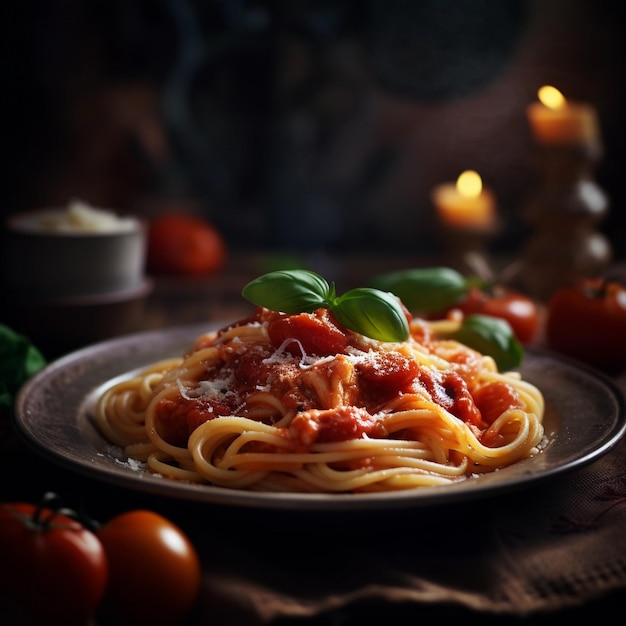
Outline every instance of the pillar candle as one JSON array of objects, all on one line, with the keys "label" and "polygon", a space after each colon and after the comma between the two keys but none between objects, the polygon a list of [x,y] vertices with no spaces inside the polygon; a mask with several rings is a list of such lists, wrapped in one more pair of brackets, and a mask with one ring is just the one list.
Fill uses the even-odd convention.
[{"label": "pillar candle", "polygon": [[492,191],[484,187],[480,175],[472,170],[467,170],[460,175],[455,183],[444,183],[435,187],[432,192],[432,199],[442,225],[452,228],[482,231],[492,229],[495,225],[496,216],[495,211],[495,197]]},{"label": "pillar candle", "polygon": [[562,94],[555,87],[545,86],[538,90],[539,102],[534,102],[529,105],[527,112],[529,122],[535,141],[543,146],[564,147],[593,145],[599,141],[599,129],[596,108],[587,103],[568,102]]}]

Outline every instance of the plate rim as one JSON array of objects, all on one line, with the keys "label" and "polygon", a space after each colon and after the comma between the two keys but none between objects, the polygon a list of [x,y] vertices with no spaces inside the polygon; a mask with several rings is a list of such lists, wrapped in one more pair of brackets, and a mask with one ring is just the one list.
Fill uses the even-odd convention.
[{"label": "plate rim", "polygon": [[[153,350],[141,349],[155,342],[165,342],[164,346],[155,350],[165,357],[178,355],[174,345],[181,349],[203,333],[229,325],[233,320],[187,324],[142,331],[95,343],[71,352],[49,363],[22,386],[16,396],[14,420],[18,434],[28,447],[51,462],[89,477],[132,490],[179,499],[217,505],[262,509],[285,509],[338,511],[425,507],[431,507],[485,497],[530,486],[560,474],[578,469],[603,456],[617,444],[626,433],[626,400],[622,391],[610,377],[591,367],[541,347],[525,347],[525,359],[541,359],[591,379],[605,388],[616,406],[605,431],[598,438],[598,443],[581,455],[564,463],[551,466],[541,471],[521,471],[509,480],[487,480],[486,475],[452,484],[404,491],[392,491],[358,494],[279,493],[247,491],[181,481],[131,469],[118,458],[110,456],[110,463],[96,464],[93,457],[102,455],[85,438],[71,439],[81,433],[78,423],[83,406],[96,387],[104,385],[112,379],[154,361]],[[112,374],[98,384],[79,389],[80,401],[68,407],[67,414],[72,416],[66,424],[76,430],[66,429],[54,443],[47,442],[37,435],[29,409],[34,397],[45,392],[60,376],[78,370],[77,379],[85,384],[86,375],[103,366],[98,357],[109,367],[121,356],[131,357],[138,361],[137,365]],[[60,444],[69,442],[85,449],[84,457],[65,454]],[[114,447],[98,434],[104,446]],[[519,468],[527,459],[514,464]],[[524,362],[520,370],[524,374]]]}]

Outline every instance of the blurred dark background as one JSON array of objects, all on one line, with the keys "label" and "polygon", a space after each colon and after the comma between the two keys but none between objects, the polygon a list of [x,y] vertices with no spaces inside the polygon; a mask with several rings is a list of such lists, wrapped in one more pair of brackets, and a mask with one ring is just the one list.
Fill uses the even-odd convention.
[{"label": "blurred dark background", "polygon": [[525,110],[542,84],[554,84],[571,100],[589,101],[599,109],[605,155],[596,168],[596,179],[612,200],[610,212],[599,228],[609,236],[617,257],[626,256],[626,188],[622,160],[626,142],[626,84],[625,53],[626,3],[616,0],[56,0],[3,2],[4,82],[2,216],[27,208],[65,204],[74,196],[101,207],[151,216],[172,208],[197,212],[211,219],[222,231],[231,249],[366,250],[421,254],[438,246],[430,190],[437,183],[454,180],[464,169],[476,169],[495,193],[505,228],[493,246],[513,251],[526,234],[521,211],[538,180],[530,158],[531,140]]}]

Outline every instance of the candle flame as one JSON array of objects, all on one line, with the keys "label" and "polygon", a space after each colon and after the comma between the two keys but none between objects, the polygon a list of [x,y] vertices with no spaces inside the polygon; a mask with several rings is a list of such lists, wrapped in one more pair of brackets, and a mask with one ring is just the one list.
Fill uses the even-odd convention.
[{"label": "candle flame", "polygon": [[541,103],[551,109],[556,110],[565,106],[566,100],[562,93],[554,87],[550,86],[542,86],[538,91],[538,97]]},{"label": "candle flame", "polygon": [[457,180],[456,187],[460,195],[467,197],[478,197],[482,191],[482,180],[479,174],[475,171],[471,170],[467,170],[460,174]]}]

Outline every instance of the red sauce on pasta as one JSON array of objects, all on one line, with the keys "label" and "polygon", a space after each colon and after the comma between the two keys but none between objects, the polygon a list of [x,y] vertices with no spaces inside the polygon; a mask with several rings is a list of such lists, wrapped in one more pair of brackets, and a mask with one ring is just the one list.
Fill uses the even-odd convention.
[{"label": "red sauce on pasta", "polygon": [[158,475],[238,489],[339,493],[398,490],[447,484],[499,469],[539,452],[545,435],[542,423],[544,404],[542,393],[518,374],[498,371],[494,360],[460,343],[437,335],[439,327],[418,318],[410,321],[411,336],[404,342],[379,342],[347,330],[325,309],[291,316],[259,308],[248,318],[199,337],[188,353],[154,363],[139,373],[110,386],[101,396],[94,411],[97,425],[107,438]]},{"label": "red sauce on pasta", "polygon": [[[246,399],[250,394],[269,389],[287,408],[300,412],[308,411],[307,418],[294,417],[286,435],[298,450],[317,442],[333,442],[360,438],[364,435],[384,436],[372,415],[390,400],[405,393],[424,392],[434,402],[463,421],[479,429],[484,429],[507,408],[522,405],[512,386],[500,382],[484,386],[473,394],[470,389],[475,364],[468,357],[467,349],[460,352],[457,369],[439,370],[420,368],[415,360],[398,352],[373,351],[355,362],[350,373],[351,391],[350,405],[339,407],[324,407],[303,366],[306,357],[312,360],[311,370],[348,367],[348,362],[337,359],[324,361],[324,357],[337,354],[349,354],[351,348],[363,348],[356,336],[342,326],[327,309],[293,315],[274,312],[259,307],[254,316],[241,322],[267,324],[271,345],[260,345],[240,351],[224,350],[223,361],[206,372],[206,379],[229,381],[224,393],[215,397],[202,395],[196,398],[162,401],[156,408],[166,439],[181,446],[198,425],[219,415],[247,415]],[[422,339],[426,345],[432,339],[425,331]],[[201,338],[194,349],[202,349],[206,345]]]}]

